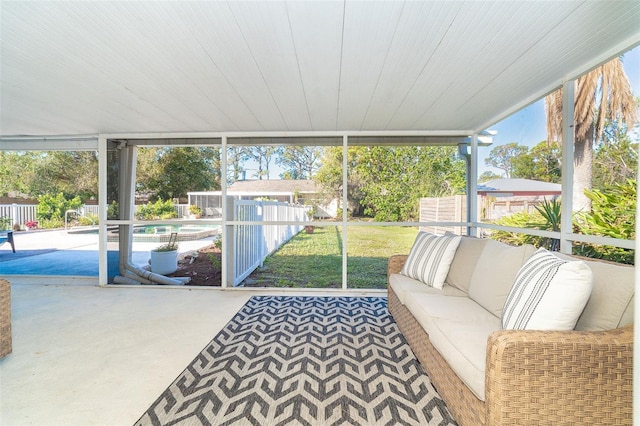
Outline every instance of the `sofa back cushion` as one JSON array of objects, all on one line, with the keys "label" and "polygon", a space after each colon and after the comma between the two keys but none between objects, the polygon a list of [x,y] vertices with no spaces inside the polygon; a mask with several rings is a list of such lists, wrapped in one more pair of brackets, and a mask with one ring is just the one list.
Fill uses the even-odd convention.
[{"label": "sofa back cushion", "polygon": [[592,272],[585,262],[578,260],[571,261],[559,258],[542,247],[526,261],[518,273],[513,286],[506,300],[503,312],[502,325],[504,329],[555,330],[573,330],[591,294],[593,278]]},{"label": "sofa back cushion", "polygon": [[404,275],[418,280],[428,285],[438,289],[442,289],[444,285],[451,263],[454,257],[461,238],[460,236],[439,236],[425,232],[419,232],[415,240],[404,265],[400,273]]},{"label": "sofa back cushion", "polygon": [[521,267],[536,250],[532,245],[512,246],[493,240],[487,240],[472,274],[469,290],[469,297],[475,301],[498,318],[502,318],[502,312],[507,297],[515,280],[517,274]]},{"label": "sofa back cushion", "polygon": [[468,293],[473,273],[482,252],[488,240],[484,239],[463,236],[459,244],[454,258],[452,262],[446,279],[446,283],[466,293]]},{"label": "sofa back cushion", "polygon": [[[605,331],[633,323],[634,288],[635,284],[635,268],[631,266],[581,258],[588,265],[593,274],[593,287],[591,295],[574,329],[582,331]],[[559,253],[553,253],[562,259],[575,260],[575,257]]]}]

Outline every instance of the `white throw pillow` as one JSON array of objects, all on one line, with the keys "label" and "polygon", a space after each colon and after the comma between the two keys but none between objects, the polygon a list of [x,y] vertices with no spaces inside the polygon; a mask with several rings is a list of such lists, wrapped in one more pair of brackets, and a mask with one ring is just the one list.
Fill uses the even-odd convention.
[{"label": "white throw pillow", "polygon": [[544,249],[539,249],[522,267],[517,275],[513,286],[506,300],[503,312],[502,323],[503,329],[556,330],[573,330],[590,296],[593,283],[593,273],[584,261],[571,261],[563,260]]},{"label": "white throw pillow", "polygon": [[424,232],[419,232],[416,238],[406,261],[400,274],[402,274],[418,280],[435,288],[442,289],[457,248],[461,240],[461,236],[438,236]]}]

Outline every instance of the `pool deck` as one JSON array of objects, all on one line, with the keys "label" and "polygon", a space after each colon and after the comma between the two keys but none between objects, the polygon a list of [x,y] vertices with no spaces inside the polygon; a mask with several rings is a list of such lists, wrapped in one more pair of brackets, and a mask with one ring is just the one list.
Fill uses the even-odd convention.
[{"label": "pool deck", "polygon": [[[11,246],[7,243],[0,245],[0,276],[18,276],[23,278],[27,276],[71,276],[83,278],[89,277],[96,282],[98,275],[98,234],[69,233],[65,230],[35,231],[14,233],[16,253],[12,253]],[[140,267],[148,263],[150,250],[161,244],[157,242],[133,242],[132,262]],[[209,237],[194,241],[179,241],[180,253],[192,251],[211,244],[215,237]],[[118,244],[111,241],[108,245],[110,264],[114,263],[118,257]],[[112,271],[112,265],[109,275],[113,275],[116,271]]]}]

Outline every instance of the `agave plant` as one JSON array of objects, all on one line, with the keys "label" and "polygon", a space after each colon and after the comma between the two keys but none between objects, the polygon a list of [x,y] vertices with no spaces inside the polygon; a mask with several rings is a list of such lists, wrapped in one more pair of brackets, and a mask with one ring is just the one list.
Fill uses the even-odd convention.
[{"label": "agave plant", "polygon": [[[561,203],[556,199],[551,200],[546,200],[539,205],[534,206],[537,212],[533,213],[521,212],[499,219],[496,223],[500,225],[513,227],[528,228],[559,232],[561,221]],[[558,239],[501,231],[496,231],[492,233],[494,239],[516,245],[531,244],[537,247],[544,247],[553,251],[558,251],[560,247],[560,243]]]},{"label": "agave plant", "polygon": [[[532,224],[538,229],[542,229],[556,232],[560,232],[561,228],[561,204],[558,199],[555,198],[550,201],[545,199],[540,205],[534,205],[535,208],[545,221],[544,223]],[[553,238],[543,238],[543,245],[552,251],[558,251],[560,248],[560,240]]]}]

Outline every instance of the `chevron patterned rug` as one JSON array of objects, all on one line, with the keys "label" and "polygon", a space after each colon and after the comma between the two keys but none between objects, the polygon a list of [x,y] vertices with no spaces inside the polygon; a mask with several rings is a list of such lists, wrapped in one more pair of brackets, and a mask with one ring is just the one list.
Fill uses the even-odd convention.
[{"label": "chevron patterned rug", "polygon": [[456,425],[443,401],[438,395],[388,312],[386,298],[257,296],[251,298],[226,326],[147,410],[136,425],[290,425]]}]

